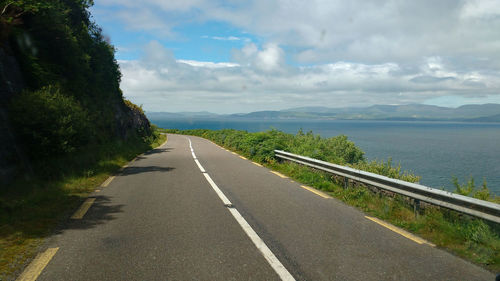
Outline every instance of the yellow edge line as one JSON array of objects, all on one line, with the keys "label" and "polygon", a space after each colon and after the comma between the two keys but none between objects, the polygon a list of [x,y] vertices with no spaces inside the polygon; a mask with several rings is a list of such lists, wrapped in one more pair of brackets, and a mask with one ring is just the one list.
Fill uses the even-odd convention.
[{"label": "yellow edge line", "polygon": [[60,248],[48,248],[45,252],[38,254],[35,258],[30,264],[16,280],[17,281],[32,281],[36,280],[43,270],[47,265],[58,250]]},{"label": "yellow edge line", "polygon": [[231,154],[238,155],[238,154],[234,152],[230,152],[233,153]]},{"label": "yellow edge line", "polygon": [[368,219],[391,230],[415,242],[419,244],[426,244],[432,247],[435,247],[435,244],[433,244],[408,232],[390,224],[379,219],[374,217],[364,216]]},{"label": "yellow edge line", "polygon": [[80,207],[73,215],[71,218],[72,219],[82,219],[95,200],[95,198],[87,198],[86,200]]},{"label": "yellow edge line", "polygon": [[106,180],[101,186],[102,187],[107,187],[115,177],[116,176],[112,176],[107,179]]},{"label": "yellow edge line", "polygon": [[252,163],[260,167],[264,167],[260,164],[252,161]]},{"label": "yellow edge line", "polygon": [[324,198],[331,198],[331,197],[313,188],[303,185],[301,185],[301,187]]},{"label": "yellow edge line", "polygon": [[269,171],[272,173],[282,178],[288,178],[288,177],[278,172],[274,171]]},{"label": "yellow edge line", "polygon": [[243,156],[238,156],[242,159],[247,160],[249,160]]}]

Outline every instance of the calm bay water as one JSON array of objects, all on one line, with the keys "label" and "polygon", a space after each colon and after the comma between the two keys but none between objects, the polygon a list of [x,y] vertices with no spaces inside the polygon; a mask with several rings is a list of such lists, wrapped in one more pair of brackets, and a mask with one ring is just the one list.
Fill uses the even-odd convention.
[{"label": "calm bay water", "polygon": [[275,128],[294,135],[301,127],[305,133],[310,130],[324,137],[329,137],[344,134],[364,151],[367,159],[387,160],[390,156],[395,164],[400,163],[404,170],[408,170],[422,177],[420,183],[428,186],[453,190],[452,176],[456,176],[462,183],[472,175],[479,186],[485,178],[490,190],[500,196],[500,123],[469,123],[376,121],[306,120],[242,120],[220,119],[178,119],[158,120],[152,119],[153,123],[163,128],[182,129],[192,129],[199,128],[215,130],[229,128],[252,132],[263,131]]}]

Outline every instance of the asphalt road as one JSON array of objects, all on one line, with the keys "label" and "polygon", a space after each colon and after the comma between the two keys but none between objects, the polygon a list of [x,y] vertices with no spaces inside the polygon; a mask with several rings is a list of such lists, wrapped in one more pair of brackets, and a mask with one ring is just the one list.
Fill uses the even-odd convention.
[{"label": "asphalt road", "polygon": [[[82,219],[72,219],[47,243],[46,248],[58,248],[37,280],[284,280],[292,278],[298,280],[494,280],[495,276],[490,272],[427,244],[420,244],[366,218],[365,214],[334,199],[323,198],[287,178],[283,178],[204,139],[169,134],[167,144],[145,154],[132,163],[105,188],[91,195],[95,200]],[[225,197],[232,205],[225,204],[220,197]]]}]

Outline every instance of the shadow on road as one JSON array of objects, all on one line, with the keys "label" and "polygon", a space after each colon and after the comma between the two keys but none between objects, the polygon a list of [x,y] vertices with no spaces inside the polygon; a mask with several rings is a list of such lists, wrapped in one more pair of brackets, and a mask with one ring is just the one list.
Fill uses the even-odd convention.
[{"label": "shadow on road", "polygon": [[66,230],[71,229],[89,229],[115,219],[115,214],[121,213],[124,205],[120,204],[111,204],[112,197],[106,196],[92,196],[89,198],[95,198],[95,200],[91,207],[82,219],[69,219],[64,223],[59,226],[56,231],[56,235],[62,233]]},{"label": "shadow on road", "polygon": [[157,148],[146,152],[142,155],[135,158],[136,163],[137,162],[148,158],[145,156],[155,155],[153,154],[167,153],[173,150],[175,148]]},{"label": "shadow on road", "polygon": [[144,155],[151,155],[165,152],[169,152],[173,150],[175,148],[157,148],[152,150],[151,150],[144,153]]},{"label": "shadow on road", "polygon": [[123,170],[120,174],[122,176],[134,175],[136,174],[152,172],[167,172],[175,169],[176,168],[169,167],[149,166],[136,166],[132,167],[128,167],[124,169]]},{"label": "shadow on road", "polygon": [[[9,214],[8,210],[3,210],[0,207],[0,265],[2,270],[0,270],[0,280],[14,280],[22,268],[22,262],[18,265],[11,262],[17,259],[23,259],[27,256],[34,255],[38,250],[39,244],[29,241],[37,240],[49,237],[55,234],[61,234],[66,231],[74,229],[79,230],[90,229],[100,225],[108,223],[116,218],[116,214],[121,213],[124,205],[111,203],[112,198],[107,196],[92,196],[96,199],[89,210],[82,219],[77,220],[69,218],[81,204],[83,199],[77,196],[70,196],[61,194],[59,197],[61,205],[44,203],[43,201],[23,212],[14,212]],[[8,266],[13,267],[12,270],[6,270]]]}]

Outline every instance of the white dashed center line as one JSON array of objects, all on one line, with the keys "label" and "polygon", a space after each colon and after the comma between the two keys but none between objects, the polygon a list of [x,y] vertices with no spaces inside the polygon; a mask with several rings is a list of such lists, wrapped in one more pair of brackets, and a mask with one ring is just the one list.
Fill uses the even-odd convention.
[{"label": "white dashed center line", "polygon": [[188,138],[191,151],[194,159],[200,170],[203,174],[210,185],[233,216],[240,225],[244,231],[257,248],[282,280],[290,281],[295,280],[294,278],[277,258],[253,229],[243,217],[236,208],[234,208],[231,202],[219,188],[206,171],[195,156],[193,147],[190,138]]}]

